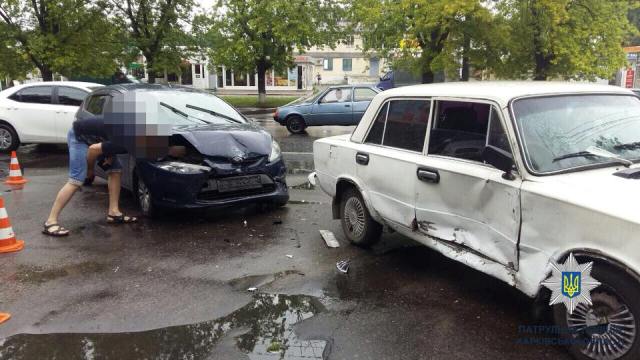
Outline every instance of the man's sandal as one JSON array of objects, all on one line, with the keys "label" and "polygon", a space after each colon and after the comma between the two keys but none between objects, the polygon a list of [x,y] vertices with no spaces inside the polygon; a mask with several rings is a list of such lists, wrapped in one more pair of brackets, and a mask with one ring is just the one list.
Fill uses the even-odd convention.
[{"label": "man's sandal", "polygon": [[138,219],[136,217],[132,217],[123,214],[119,215],[107,215],[107,223],[112,224],[116,224],[133,223],[137,222]]},{"label": "man's sandal", "polygon": [[[44,228],[42,232],[43,234],[51,236],[58,237],[68,236],[70,231],[56,223],[50,224],[47,225],[45,222],[44,227]],[[52,230],[51,227],[56,227],[58,228]]]}]

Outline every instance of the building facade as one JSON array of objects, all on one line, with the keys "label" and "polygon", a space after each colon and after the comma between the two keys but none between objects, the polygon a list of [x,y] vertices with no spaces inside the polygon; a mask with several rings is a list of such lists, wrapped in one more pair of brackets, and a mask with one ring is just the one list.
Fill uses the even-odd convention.
[{"label": "building facade", "polygon": [[[340,43],[335,48],[325,47],[314,47],[303,53],[294,55],[294,66],[286,71],[269,70],[265,77],[266,88],[268,92],[309,92],[316,86],[339,84],[362,83],[377,83],[380,77],[384,72],[384,60],[375,55],[364,54],[361,49],[363,44],[361,38],[356,36]],[[205,58],[200,59],[190,59],[191,75],[192,86],[201,89],[215,89],[219,92],[240,93],[252,94],[257,92],[258,79],[256,72],[237,71],[229,67],[212,64]]]}]

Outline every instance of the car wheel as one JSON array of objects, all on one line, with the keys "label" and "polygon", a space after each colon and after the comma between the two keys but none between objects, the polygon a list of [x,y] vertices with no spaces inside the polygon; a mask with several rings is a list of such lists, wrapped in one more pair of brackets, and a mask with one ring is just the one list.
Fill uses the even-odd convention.
[{"label": "car wheel", "polygon": [[287,118],[286,122],[286,126],[289,132],[293,134],[299,134],[304,133],[306,126],[306,124],[303,118],[299,116],[291,116]]},{"label": "car wheel", "polygon": [[144,182],[141,176],[136,176],[137,180],[136,187],[136,197],[142,214],[149,217],[153,217],[158,215],[158,210],[153,203],[151,192],[147,186]]},{"label": "car wheel", "polygon": [[19,147],[20,143],[18,136],[15,130],[11,125],[4,123],[0,123],[0,152],[6,152],[15,150]]},{"label": "car wheel", "polygon": [[577,359],[584,360],[625,360],[640,359],[640,349],[638,329],[640,322],[640,285],[624,273],[612,269],[601,264],[595,263],[591,275],[602,284],[591,292],[592,305],[579,304],[572,314],[569,314],[563,304],[554,305],[553,313],[555,322],[559,329],[564,344],[568,344],[570,353]]},{"label": "car wheel", "polygon": [[351,188],[344,191],[341,199],[340,212],[341,224],[345,235],[350,242],[361,247],[366,247],[374,244],[379,241],[382,230],[382,225],[378,223],[372,218],[360,193],[355,188]]}]

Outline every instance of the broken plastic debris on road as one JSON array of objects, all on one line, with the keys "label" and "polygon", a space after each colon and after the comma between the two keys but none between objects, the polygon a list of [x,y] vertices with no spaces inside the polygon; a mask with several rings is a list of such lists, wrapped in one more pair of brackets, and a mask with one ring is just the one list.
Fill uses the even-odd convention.
[{"label": "broken plastic debris on road", "polygon": [[340,245],[333,232],[332,232],[328,230],[319,230],[319,231],[327,246],[331,248],[338,248]]}]

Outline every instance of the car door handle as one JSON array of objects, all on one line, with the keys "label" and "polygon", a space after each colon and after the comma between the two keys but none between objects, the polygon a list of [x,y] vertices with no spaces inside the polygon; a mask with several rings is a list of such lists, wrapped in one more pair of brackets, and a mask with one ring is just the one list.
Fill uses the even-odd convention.
[{"label": "car door handle", "polygon": [[417,172],[417,176],[419,180],[426,182],[433,183],[439,183],[440,179],[439,173],[438,171],[434,169],[424,168],[418,168]]},{"label": "car door handle", "polygon": [[356,156],[356,162],[361,165],[368,165],[369,161],[369,155],[364,153],[357,153]]},{"label": "car door handle", "polygon": [[346,107],[350,107],[352,105],[348,104],[343,105]]}]

